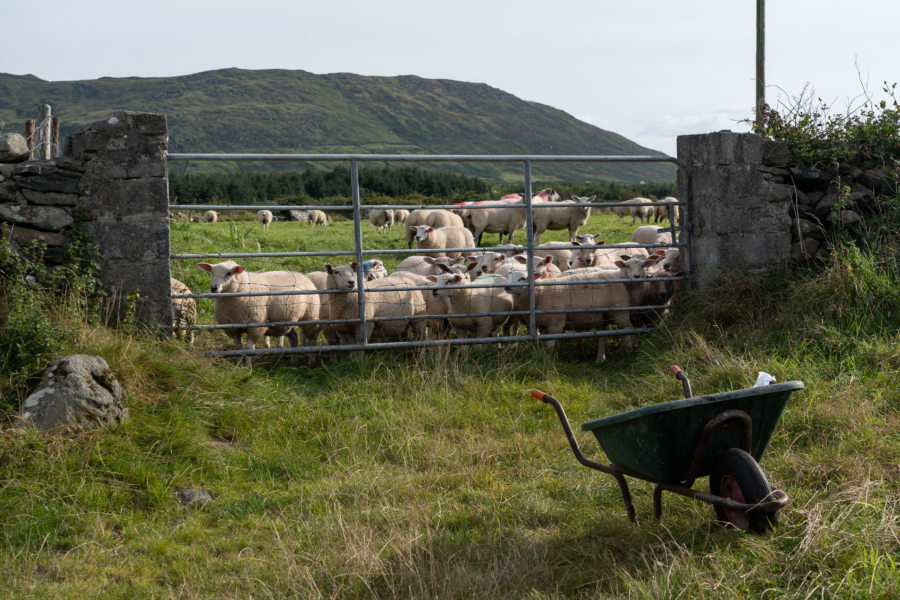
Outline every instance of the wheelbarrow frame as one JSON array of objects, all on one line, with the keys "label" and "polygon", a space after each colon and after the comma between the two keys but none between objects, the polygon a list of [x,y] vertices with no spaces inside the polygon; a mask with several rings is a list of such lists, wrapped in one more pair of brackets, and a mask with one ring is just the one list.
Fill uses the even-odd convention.
[{"label": "wheelbarrow frame", "polygon": [[[654,517],[658,522],[662,517],[662,492],[667,491],[714,505],[728,511],[745,514],[764,513],[774,514],[790,502],[790,497],[782,490],[770,487],[768,494],[758,501],[750,503],[692,489],[695,480],[703,475],[701,467],[704,461],[709,462],[707,455],[710,440],[715,432],[725,427],[732,428],[736,426],[741,427],[740,446],[735,446],[750,455],[753,432],[753,419],[746,411],[732,408],[719,411],[703,425],[686,480],[675,483],[662,480],[613,463],[605,464],[587,458],[580,449],[563,407],[557,399],[539,390],[532,390],[531,395],[554,407],[576,459],[586,467],[611,475],[617,480],[629,520],[636,522],[636,513],[625,475],[655,484],[654,495]],[[686,396],[691,397],[690,385],[681,370],[673,367],[673,372],[683,383]]]}]

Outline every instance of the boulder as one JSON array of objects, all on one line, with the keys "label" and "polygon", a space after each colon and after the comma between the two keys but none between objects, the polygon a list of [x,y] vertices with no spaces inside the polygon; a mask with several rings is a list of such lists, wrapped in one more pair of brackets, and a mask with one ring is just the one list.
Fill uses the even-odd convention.
[{"label": "boulder", "polygon": [[308,222],[309,218],[309,214],[307,211],[295,210],[289,210],[289,217],[291,221]]},{"label": "boulder", "polygon": [[96,356],[73,355],[51,362],[47,368],[37,389],[25,400],[22,417],[40,429],[47,430],[60,425],[74,425],[88,430],[121,423],[128,415],[121,403],[123,390],[104,359]]},{"label": "boulder", "polygon": [[0,163],[20,162],[28,160],[30,155],[26,140],[21,134],[13,133],[4,133],[0,135]]}]

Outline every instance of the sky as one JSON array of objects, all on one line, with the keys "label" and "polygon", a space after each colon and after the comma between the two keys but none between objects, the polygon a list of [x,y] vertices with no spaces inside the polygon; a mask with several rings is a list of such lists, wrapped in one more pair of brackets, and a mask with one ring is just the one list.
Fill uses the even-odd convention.
[{"label": "sky", "polygon": [[[0,72],[64,81],[110,77],[153,77],[182,75],[223,68],[302,70],[318,74],[342,72],[376,76],[412,75],[487,84],[523,99],[549,105],[597,127],[623,135],[643,146],[675,156],[677,135],[724,130],[747,131],[755,102],[756,42],[756,0],[542,0],[495,1],[363,0],[157,0],[151,3],[126,0],[44,0],[38,4],[14,0],[0,0],[0,20],[5,26],[0,41]],[[900,3],[892,0],[770,0],[766,5],[766,99],[772,106],[789,105],[802,95],[823,100],[837,113],[858,105],[864,92],[881,100],[883,83],[900,80]]]}]

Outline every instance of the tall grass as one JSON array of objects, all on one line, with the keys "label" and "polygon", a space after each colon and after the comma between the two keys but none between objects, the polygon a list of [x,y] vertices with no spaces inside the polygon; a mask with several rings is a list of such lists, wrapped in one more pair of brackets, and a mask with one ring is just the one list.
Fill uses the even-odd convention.
[{"label": "tall grass", "polygon": [[[10,598],[608,598],[808,598],[893,598],[900,595],[900,419],[897,266],[868,252],[843,247],[828,262],[792,278],[758,284],[731,282],[710,294],[689,294],[682,305],[630,354],[616,345],[605,365],[585,362],[573,345],[554,355],[530,346],[370,354],[307,367],[240,368],[176,342],[104,327],[73,310],[46,311],[46,317],[63,331],[60,351],[103,355],[123,385],[131,418],[118,428],[86,433],[40,433],[19,424],[7,402],[0,431],[0,583]],[[665,371],[672,362],[686,368],[698,393],[747,387],[762,369],[782,380],[802,379],[808,388],[793,396],[761,463],[771,481],[794,497],[775,532],[757,537],[722,529],[708,505],[671,495],[664,496],[664,520],[652,521],[652,486],[634,481],[632,487],[640,523],[629,524],[614,480],[577,464],[553,413],[526,392],[539,387],[563,400],[573,424],[679,396],[680,387]],[[246,233],[265,250],[284,243],[332,248],[347,239],[339,224],[314,230],[287,223]],[[194,253],[215,247],[231,234],[227,224],[198,224],[173,232],[173,243]],[[3,366],[5,393],[21,401],[39,370],[34,366],[14,372]],[[203,508],[184,508],[173,493],[180,488],[206,488],[214,499]],[[595,441],[577,434],[587,454],[603,460]],[[226,344],[224,335],[201,335],[201,347]],[[406,246],[396,232],[372,243]],[[202,290],[202,279],[192,280],[192,264],[180,273]]]}]

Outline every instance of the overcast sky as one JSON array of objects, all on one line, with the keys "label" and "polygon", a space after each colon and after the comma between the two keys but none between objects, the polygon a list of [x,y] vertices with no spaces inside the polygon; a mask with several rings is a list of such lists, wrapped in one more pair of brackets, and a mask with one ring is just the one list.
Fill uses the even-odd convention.
[{"label": "overcast sky", "polygon": [[[339,72],[383,76],[406,75],[485,83],[530,101],[546,104],[651,148],[674,155],[677,135],[730,129],[743,132],[755,101],[755,0],[519,0],[515,2],[461,0],[442,2],[423,0],[193,0],[134,2],[127,0],[44,0],[40,3],[0,0],[0,73],[32,74],[49,81],[135,76],[148,77],[181,75],[228,67],[303,70],[319,74]],[[767,98],[772,105],[798,96],[808,83],[817,95],[841,110],[862,92],[861,77],[878,99],[883,82],[900,81],[900,3],[893,0],[769,0],[766,11]]]}]

